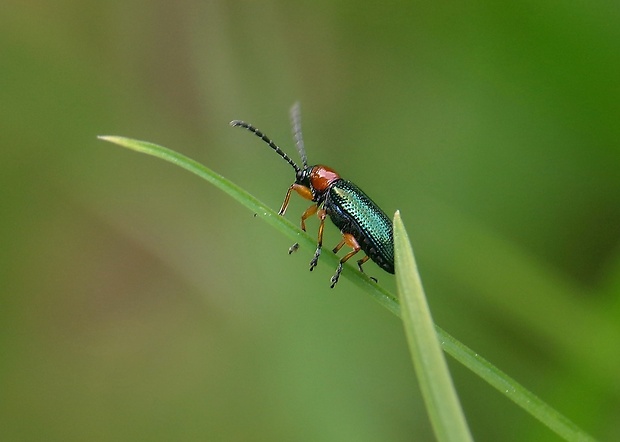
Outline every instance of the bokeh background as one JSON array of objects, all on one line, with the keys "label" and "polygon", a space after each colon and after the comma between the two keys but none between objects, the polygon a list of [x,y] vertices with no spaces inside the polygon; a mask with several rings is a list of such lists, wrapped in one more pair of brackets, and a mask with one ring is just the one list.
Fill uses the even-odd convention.
[{"label": "bokeh background", "polygon": [[[599,439],[620,441],[620,244],[620,11],[617,2],[483,2],[221,1],[3,1],[0,10],[0,435],[2,441],[248,441],[404,441],[433,439],[399,321],[345,279],[329,290],[329,265],[307,272],[312,249],[287,256],[288,240],[209,184],[172,165],[95,139],[97,135],[119,135],[151,141],[177,150],[206,164],[277,209],[293,176],[291,168],[256,138],[227,124],[232,119],[244,119],[258,126],[295,157],[287,110],[296,99],[302,102],[304,136],[311,163],[326,163],[366,190],[389,214],[399,208],[412,238],[435,321]],[[475,439],[490,441],[556,441],[558,437],[453,360],[448,361]],[[366,270],[391,290],[395,279],[369,263]],[[295,197],[286,216],[295,221],[308,204]],[[338,234],[330,224],[326,244],[336,244]]]}]

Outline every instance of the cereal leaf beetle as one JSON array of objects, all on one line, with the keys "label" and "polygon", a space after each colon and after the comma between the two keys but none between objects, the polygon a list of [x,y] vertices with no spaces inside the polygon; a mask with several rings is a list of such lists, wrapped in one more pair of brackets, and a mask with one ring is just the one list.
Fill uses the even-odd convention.
[{"label": "cereal leaf beetle", "polygon": [[[322,165],[308,166],[301,130],[300,108],[297,102],[292,107],[290,113],[293,134],[303,167],[301,168],[267,136],[251,124],[238,120],[231,121],[230,125],[247,129],[265,142],[288,163],[292,166],[296,174],[295,182],[289,187],[279,212],[282,217],[285,213],[293,191],[314,203],[301,215],[301,230],[306,231],[305,221],[316,213],[320,221],[317,248],[310,264],[311,271],[316,267],[321,253],[325,218],[329,217],[342,233],[342,239],[332,251],[336,254],[345,244],[354,249],[341,258],[335,274],[331,278],[332,289],[338,281],[344,263],[361,250],[367,255],[357,261],[360,272],[364,272],[362,266],[370,258],[387,272],[394,274],[394,251],[392,223],[385,213],[358,187],[349,181],[343,179],[332,168]],[[289,253],[294,252],[298,247],[297,243],[289,248]]]}]

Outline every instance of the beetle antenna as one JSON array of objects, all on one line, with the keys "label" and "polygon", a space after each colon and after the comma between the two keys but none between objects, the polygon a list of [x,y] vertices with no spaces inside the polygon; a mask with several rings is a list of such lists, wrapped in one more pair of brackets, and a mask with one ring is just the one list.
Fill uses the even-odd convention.
[{"label": "beetle antenna", "polygon": [[290,116],[292,127],[292,132],[296,143],[296,147],[299,154],[301,158],[304,169],[308,169],[307,156],[305,150],[302,134],[301,125],[301,119],[300,106],[299,102],[295,102],[290,110]]},{"label": "beetle antenna", "polygon": [[299,173],[301,170],[297,164],[279,147],[268,137],[254,126],[250,124],[240,120],[232,120],[229,124],[234,127],[240,126],[248,130],[253,133],[260,138],[265,142],[277,153],[285,160],[295,169],[296,173]]}]

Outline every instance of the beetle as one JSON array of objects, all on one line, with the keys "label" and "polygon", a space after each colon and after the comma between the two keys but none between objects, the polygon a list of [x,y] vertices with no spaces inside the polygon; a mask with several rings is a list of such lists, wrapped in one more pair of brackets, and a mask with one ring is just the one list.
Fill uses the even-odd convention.
[{"label": "beetle", "polygon": [[[324,224],[327,216],[340,230],[343,237],[333,250],[336,254],[345,244],[353,249],[341,258],[335,274],[330,279],[332,289],[338,282],[344,263],[361,250],[367,255],[357,261],[359,269],[364,274],[362,264],[371,259],[387,272],[394,274],[394,247],[392,223],[383,210],[358,187],[350,181],[342,179],[336,171],[325,165],[308,166],[301,129],[300,106],[295,102],[290,111],[293,134],[303,167],[301,168],[279,147],[266,135],[254,126],[241,120],[232,120],[229,125],[247,129],[265,142],[295,170],[295,181],[289,187],[279,212],[282,217],[285,213],[293,191],[314,203],[301,214],[301,230],[306,231],[306,220],[316,213],[320,221],[318,232],[318,244],[314,255],[310,263],[310,272],[316,267],[322,250]],[[299,244],[295,243],[289,250],[289,254],[297,250]]]}]

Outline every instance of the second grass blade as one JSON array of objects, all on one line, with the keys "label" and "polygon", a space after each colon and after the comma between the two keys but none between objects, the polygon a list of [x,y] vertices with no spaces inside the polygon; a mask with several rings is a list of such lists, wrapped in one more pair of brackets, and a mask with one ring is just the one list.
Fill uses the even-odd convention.
[{"label": "second grass blade", "polygon": [[427,303],[410,242],[399,213],[397,211],[394,218],[395,258],[397,287],[401,306],[401,314],[411,355],[429,416],[436,436],[439,441],[473,441],[457,396]]}]

